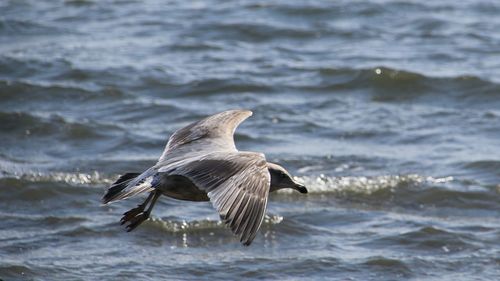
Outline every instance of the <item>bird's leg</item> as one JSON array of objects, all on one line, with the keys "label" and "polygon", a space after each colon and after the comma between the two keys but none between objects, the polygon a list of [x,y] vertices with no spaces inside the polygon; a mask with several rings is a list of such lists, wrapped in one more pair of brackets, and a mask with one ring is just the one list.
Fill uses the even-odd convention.
[{"label": "bird's leg", "polygon": [[130,223],[126,228],[128,233],[134,229],[138,226],[143,222],[148,219],[152,210],[154,206],[154,205],[161,194],[160,192],[155,190],[151,193],[152,195],[152,199],[148,198],[151,202],[147,210],[142,212],[134,217],[128,220]]},{"label": "bird's leg", "polygon": [[128,220],[129,221],[138,215],[142,213],[149,202],[153,197],[154,196],[154,192],[151,192],[147,198],[143,203],[132,209],[124,213],[122,218],[120,221],[121,225],[125,224]]}]

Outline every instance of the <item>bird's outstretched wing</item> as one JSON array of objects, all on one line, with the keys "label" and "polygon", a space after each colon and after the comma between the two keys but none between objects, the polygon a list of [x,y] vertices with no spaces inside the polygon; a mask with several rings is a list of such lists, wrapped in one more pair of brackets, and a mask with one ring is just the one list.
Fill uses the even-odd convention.
[{"label": "bird's outstretched wing", "polygon": [[185,164],[167,172],[171,175],[181,175],[190,179],[198,188],[206,191],[210,200],[219,213],[222,221],[229,226],[233,233],[239,236],[241,242],[245,245],[250,245],[254,238],[264,218],[270,186],[270,176],[264,154],[249,152],[219,152],[208,154],[203,157]]},{"label": "bird's outstretched wing", "polygon": [[228,110],[202,119],[176,131],[169,139],[164,151],[159,160],[159,164],[168,158],[194,151],[198,152],[203,151],[206,153],[216,151],[236,151],[233,136],[236,127],[243,121],[253,114],[248,110]]}]

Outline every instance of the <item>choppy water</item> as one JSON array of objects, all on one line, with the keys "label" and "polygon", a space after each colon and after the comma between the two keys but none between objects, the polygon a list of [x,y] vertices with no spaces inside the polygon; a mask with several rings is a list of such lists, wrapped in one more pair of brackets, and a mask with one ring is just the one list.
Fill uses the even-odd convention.
[{"label": "choppy water", "polygon": [[[260,278],[286,280],[409,280],[493,280],[500,275],[500,89],[500,4],[493,1],[306,1],[60,1],[0,1],[0,280],[147,280]],[[230,108],[249,108],[255,113],[235,134],[239,149],[265,152],[268,159],[282,164],[306,183],[311,194],[272,193],[265,222],[251,247],[243,247],[218,221],[209,203],[187,203],[163,198],[154,211],[153,217],[133,233],[125,233],[118,224],[121,214],[142,201],[141,197],[108,206],[99,206],[103,189],[121,173],[144,170],[155,162],[171,132],[204,116]]]}]

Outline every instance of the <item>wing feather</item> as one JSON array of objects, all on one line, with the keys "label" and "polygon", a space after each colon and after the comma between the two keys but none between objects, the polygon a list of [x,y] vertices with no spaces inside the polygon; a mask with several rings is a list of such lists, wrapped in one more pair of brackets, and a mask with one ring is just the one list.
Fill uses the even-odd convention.
[{"label": "wing feather", "polygon": [[219,213],[221,219],[241,241],[245,245],[250,245],[254,238],[263,220],[265,213],[270,185],[270,175],[267,168],[267,163],[263,154],[247,152],[219,153],[210,153],[204,157],[191,162],[175,170],[173,174],[178,174],[188,178],[199,188],[206,191],[210,200]]},{"label": "wing feather", "polygon": [[234,142],[233,136],[235,130],[239,124],[253,114],[248,110],[228,110],[205,118],[199,121],[192,123],[185,127],[178,130],[170,137],[165,149],[158,162],[164,162],[170,158],[174,158],[179,155],[185,155],[186,152],[202,152],[207,153],[215,151],[237,151]]}]

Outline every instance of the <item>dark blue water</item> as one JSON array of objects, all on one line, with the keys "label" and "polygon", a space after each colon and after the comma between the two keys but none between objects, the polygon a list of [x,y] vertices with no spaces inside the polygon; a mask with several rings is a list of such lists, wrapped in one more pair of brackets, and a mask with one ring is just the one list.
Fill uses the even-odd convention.
[{"label": "dark blue water", "polygon": [[[392,1],[197,1],[0,1],[0,280],[176,280],[219,279],[340,280],[494,280],[500,276],[500,16],[500,3],[485,1],[439,1],[435,3]],[[153,218],[128,234],[119,225],[120,215],[144,199],[137,198],[106,206],[99,205],[103,190],[122,173],[144,170],[155,163],[171,133],[194,120],[231,108],[248,108],[255,113],[235,133],[237,148],[265,153],[268,160],[282,164],[309,187],[309,195],[281,192],[270,196],[267,217],[252,246],[244,248],[218,220],[218,216],[209,203],[189,203],[162,198],[153,211]]]}]

